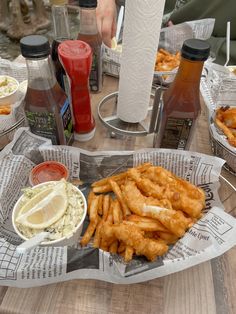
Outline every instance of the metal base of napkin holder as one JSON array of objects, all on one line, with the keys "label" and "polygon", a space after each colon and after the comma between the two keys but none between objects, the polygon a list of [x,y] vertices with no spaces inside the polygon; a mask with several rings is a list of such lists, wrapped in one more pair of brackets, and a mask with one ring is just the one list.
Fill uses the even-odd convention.
[{"label": "metal base of napkin holder", "polygon": [[138,123],[131,123],[125,122],[118,118],[117,114],[117,110],[118,92],[114,92],[106,96],[99,102],[98,107],[98,116],[103,125],[107,128],[110,132],[111,137],[116,137],[117,134],[124,136],[146,136],[150,134],[154,134],[153,148],[155,145],[155,136],[158,132],[159,122],[161,118],[162,106],[162,93],[164,88],[160,86],[161,87],[155,87],[155,90],[151,93],[150,98],[150,104],[148,109],[148,113],[146,119]]}]

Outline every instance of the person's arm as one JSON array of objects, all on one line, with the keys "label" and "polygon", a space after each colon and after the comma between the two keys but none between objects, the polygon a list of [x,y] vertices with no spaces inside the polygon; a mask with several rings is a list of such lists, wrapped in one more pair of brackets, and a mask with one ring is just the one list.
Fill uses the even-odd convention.
[{"label": "person's arm", "polygon": [[97,22],[98,30],[105,45],[106,45],[111,48],[111,39],[115,36],[116,30],[116,19],[117,13],[116,8],[116,4],[115,0],[98,0],[97,11],[96,9]]}]

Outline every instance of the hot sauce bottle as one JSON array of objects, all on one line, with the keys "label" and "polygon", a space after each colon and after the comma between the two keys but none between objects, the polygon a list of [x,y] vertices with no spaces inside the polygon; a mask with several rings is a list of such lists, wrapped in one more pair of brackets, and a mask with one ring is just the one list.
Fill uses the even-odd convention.
[{"label": "hot sauce bottle", "polygon": [[159,128],[154,144],[155,148],[156,147],[185,150],[189,149],[196,124],[196,121],[200,113],[200,93],[199,88],[201,75],[204,63],[204,61],[209,57],[210,47],[206,41],[197,39],[188,39],[183,44],[181,52],[181,61],[175,79],[167,90],[163,93],[162,111]]},{"label": "hot sauce bottle", "polygon": [[50,46],[47,38],[39,35],[30,35],[22,38],[20,42],[21,52],[26,59],[26,63],[28,72],[28,85],[24,103],[24,107],[27,119],[32,133],[51,139],[52,144],[70,145],[73,140],[73,132],[72,115],[68,99],[65,93],[59,85],[56,80],[50,56]]},{"label": "hot sauce bottle", "polygon": [[79,141],[85,141],[90,140],[94,136],[95,130],[95,121],[92,113],[90,96],[89,87],[89,77],[91,69],[92,59],[92,50],[90,46],[86,43],[82,41],[78,40],[69,40],[65,41],[59,45],[58,50],[59,58],[66,72],[69,79],[70,91],[73,113],[74,121],[75,139]]},{"label": "hot sauce bottle", "polygon": [[92,49],[93,53],[92,66],[90,74],[89,83],[91,91],[96,92],[101,91],[102,85],[102,62],[101,47],[102,41],[98,31],[96,19],[96,14],[97,0],[79,0],[80,14],[80,27],[78,37],[78,39],[85,42],[89,44]]}]

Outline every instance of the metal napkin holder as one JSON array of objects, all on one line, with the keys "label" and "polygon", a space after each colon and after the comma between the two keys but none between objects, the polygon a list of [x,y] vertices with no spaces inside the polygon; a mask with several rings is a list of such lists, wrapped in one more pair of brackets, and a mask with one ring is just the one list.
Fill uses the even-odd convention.
[{"label": "metal napkin holder", "polygon": [[[125,136],[146,136],[154,133],[155,136],[158,132],[159,122],[161,118],[162,106],[162,94],[164,87],[159,85],[158,87],[154,87],[154,91],[150,94],[150,105],[148,109],[148,113],[146,119],[138,123],[131,123],[125,122],[118,118],[117,113],[117,109],[118,91],[107,95],[99,102],[98,107],[98,116],[103,125],[111,132],[111,136],[114,137],[118,134]],[[152,145],[155,147],[155,137]]]}]

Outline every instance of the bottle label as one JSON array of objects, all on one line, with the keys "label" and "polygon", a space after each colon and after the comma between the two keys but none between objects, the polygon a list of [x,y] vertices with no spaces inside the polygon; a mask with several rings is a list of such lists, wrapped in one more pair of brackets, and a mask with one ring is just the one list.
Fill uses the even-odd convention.
[{"label": "bottle label", "polygon": [[70,106],[69,101],[67,98],[63,106],[60,111],[60,115],[62,119],[63,126],[65,139],[66,144],[68,145],[72,142],[73,138],[73,128],[72,115]]},{"label": "bottle label", "polygon": [[183,150],[185,149],[189,139],[191,130],[193,125],[193,119],[187,118],[175,118],[169,117],[167,120],[166,124],[160,147],[162,148],[166,148]]},{"label": "bottle label", "polygon": [[99,66],[100,58],[100,54],[95,51],[93,52],[92,65],[89,79],[89,83],[91,91],[95,91],[95,92],[99,91],[99,74],[100,68],[99,70],[100,64]]},{"label": "bottle label", "polygon": [[34,112],[26,111],[26,116],[32,133],[33,133],[39,136],[45,137],[51,139],[53,145],[59,144],[59,140],[57,130],[56,120],[54,114],[47,112]]}]

